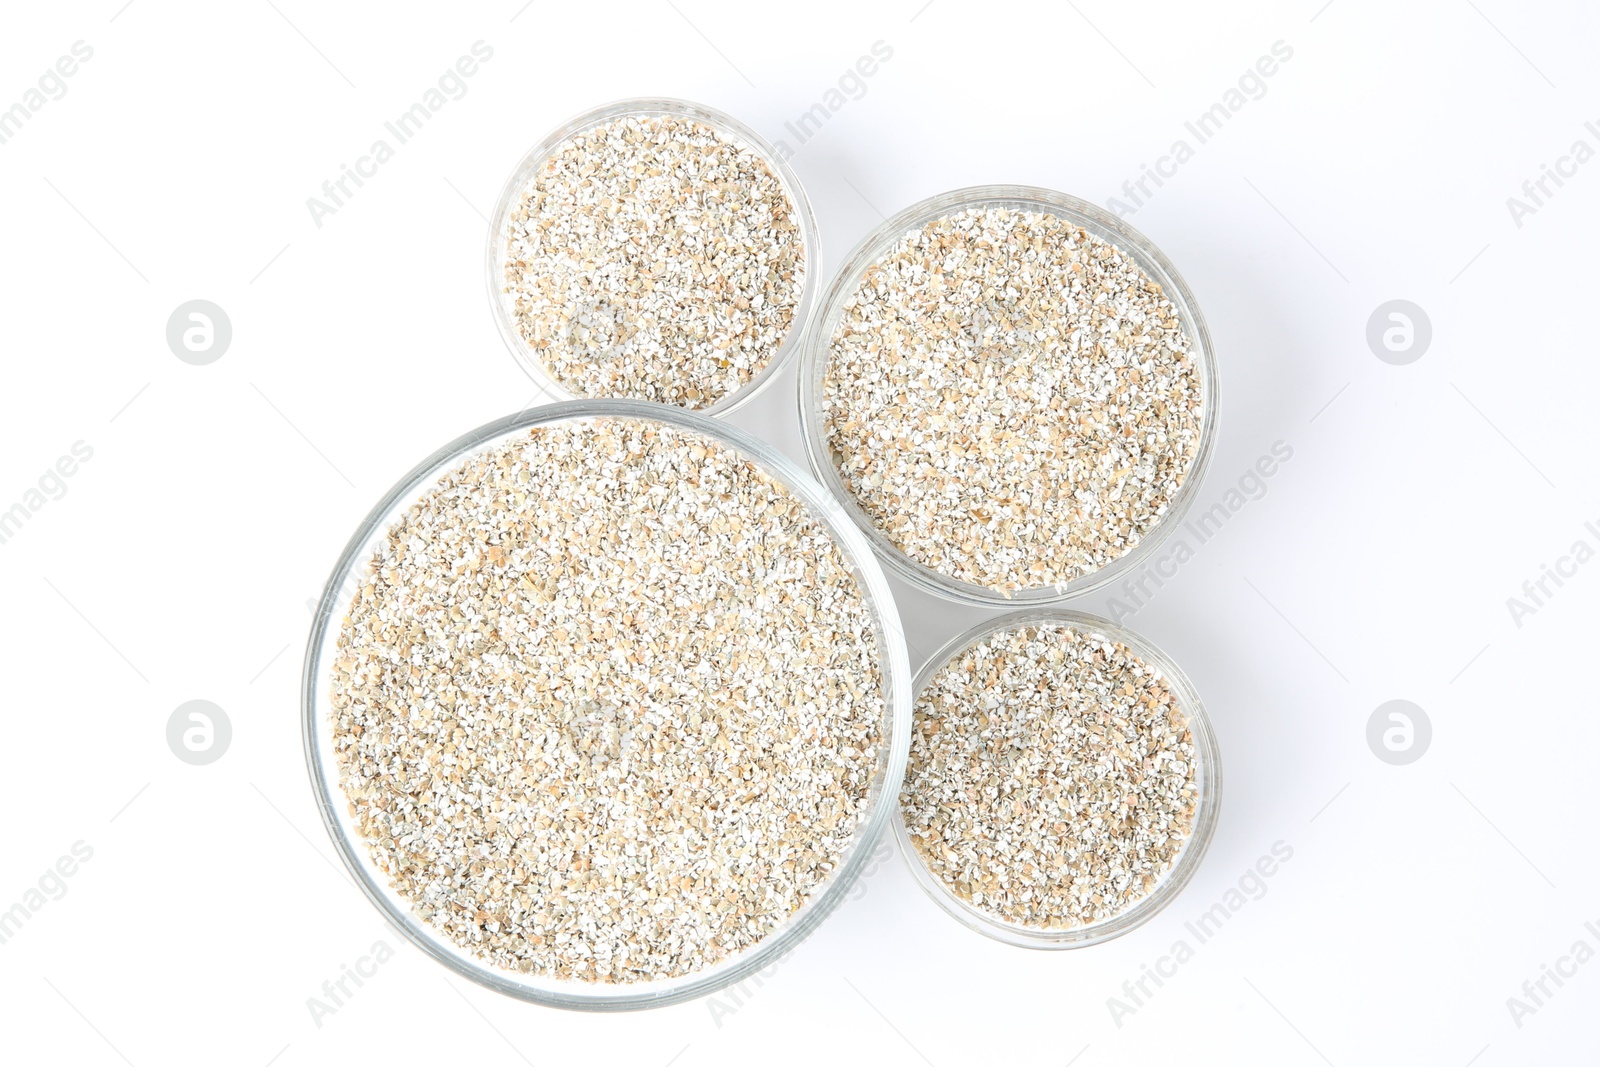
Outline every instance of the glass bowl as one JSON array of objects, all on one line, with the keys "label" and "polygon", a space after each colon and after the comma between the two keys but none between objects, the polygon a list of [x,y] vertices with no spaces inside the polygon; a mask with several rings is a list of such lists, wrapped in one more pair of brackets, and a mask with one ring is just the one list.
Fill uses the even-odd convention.
[{"label": "glass bowl", "polygon": [[939,670],[969,647],[996,633],[1039,624],[1062,624],[1121,644],[1145,663],[1157,668],[1188,718],[1195,750],[1196,808],[1192,832],[1153,889],[1128,910],[1100,922],[1066,929],[1040,929],[1007,921],[960,898],[927,867],[910,838],[901,809],[897,804],[893,830],[900,849],[918,884],[937,905],[962,924],[989,937],[1016,946],[1040,949],[1070,949],[1100,943],[1129,932],[1163,910],[1191,880],[1211,842],[1218,818],[1222,793],[1222,769],[1218,744],[1197,692],[1172,660],[1145,638],[1100,617],[1059,608],[1045,608],[1019,611],[992,618],[956,636],[933,654],[920,670],[914,686],[919,697]]},{"label": "glass bowl", "polygon": [[821,240],[811,205],[795,172],[762,135],[727,114],[707,106],[672,98],[639,98],[615,102],[580,114],[546,136],[520,160],[505,184],[492,213],[486,253],[486,279],[493,317],[503,341],[521,368],[552,401],[581,399],[555,378],[518,334],[513,303],[505,292],[505,264],[511,216],[531,178],[559,146],[577,134],[625,115],[688,118],[715,128],[729,138],[740,141],[765,160],[780,181],[798,215],[805,266],[802,294],[786,337],[768,363],[751,381],[713,404],[691,410],[719,417],[734,411],[772,383],[800,347],[822,280]]},{"label": "glass bowl", "polygon": [[[339,855],[361,890],[395,928],[424,952],[463,977],[507,995],[553,1007],[599,1011],[638,1009],[675,1003],[714,992],[765,968],[807,936],[840,902],[870,860],[873,847],[893,815],[908,753],[911,712],[910,666],[894,600],[869,545],[832,500],[796,463],[755,437],[700,414],[642,401],[590,400],[551,405],[508,416],[475,429],[434,452],[381,498],[346,545],[326,584],[312,626],[303,667],[301,709],[304,751],[319,812]],[[812,516],[827,526],[854,571],[877,627],[885,706],[879,762],[869,787],[864,816],[833,874],[784,923],[756,943],[703,970],[673,978],[616,984],[539,978],[491,966],[412,913],[411,904],[392,889],[387,876],[375,865],[348,809],[331,740],[328,667],[337,657],[337,637],[368,560],[394,520],[437,484],[440,477],[470,458],[534,427],[610,416],[634,418],[691,430],[714,439],[755,464],[803,501]]]},{"label": "glass bowl", "polygon": [[[802,436],[810,469],[839,500],[896,575],[918,588],[952,602],[985,606],[1034,606],[1061,602],[1108,585],[1141,565],[1178,526],[1196,496],[1211,458],[1218,425],[1218,379],[1210,336],[1194,297],[1168,259],[1145,237],[1112,214],[1079,198],[1040,188],[1005,184],[960,189],[926,199],[894,215],[869,234],[848,256],[822,298],[808,333],[800,370],[798,388]],[[1052,214],[1112,244],[1131,257],[1149,278],[1160,284],[1191,340],[1191,352],[1203,388],[1199,442],[1184,481],[1160,518],[1133,548],[1104,566],[1061,585],[1038,586],[1009,593],[948,576],[911,558],[881,532],[840,477],[824,431],[823,388],[830,358],[831,340],[847,301],[853,295],[867,269],[904,236],[935,219],[971,208],[1002,208]]]}]

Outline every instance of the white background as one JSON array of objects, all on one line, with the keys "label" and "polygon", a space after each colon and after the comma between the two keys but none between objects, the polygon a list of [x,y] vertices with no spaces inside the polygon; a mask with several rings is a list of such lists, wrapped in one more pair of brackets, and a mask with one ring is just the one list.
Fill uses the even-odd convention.
[{"label": "white background", "polygon": [[[94,55],[0,150],[5,368],[0,509],[14,505],[80,439],[94,455],[0,550],[6,676],[0,910],[15,904],[80,839],[94,854],[0,951],[0,1057],[19,1064],[608,1063],[888,1062],[1410,1064],[1570,1063],[1592,1053],[1600,961],[1589,963],[1517,1027],[1505,1002],[1600,922],[1594,819],[1599,739],[1592,669],[1600,563],[1584,567],[1518,627],[1505,602],[1600,520],[1595,484],[1595,227],[1600,218],[1600,161],[1584,166],[1518,227],[1505,202],[1600,120],[1592,6],[1481,0],[999,5],[951,1],[764,6],[714,2],[348,5],[101,0],[10,8],[0,43],[0,108],[12,105],[79,39]],[[1130,621],[1182,663],[1205,699],[1221,739],[1228,782],[1220,829],[1196,880],[1167,912],[1120,941],[1066,954],[1011,949],[961,928],[921,896],[896,856],[751,997],[603,1018],[535,1008],[454,979],[400,939],[345,879],[316,816],[301,755],[296,689],[311,600],[355,524],[389,485],[438,444],[534,399],[491,325],[482,266],[485,210],[530,144],[580,110],[627,95],[675,95],[722,108],[793,148],[833,265],[886,214],[949,188],[984,182],[1036,183],[1105,203],[1281,39],[1294,57],[1129,220],[1166,251],[1198,295],[1221,358],[1223,429],[1199,507],[1210,506],[1279,439],[1294,456]],[[318,229],[305,204],[481,38],[495,54],[428,126]],[[1117,1026],[1107,1005],[1279,840],[1294,856],[1163,988]],[[163,336],[172,309],[195,297],[221,304],[234,324],[232,347],[212,366],[180,363]],[[1415,700],[1433,721],[1432,747],[1409,767],[1380,763],[1364,740],[1368,715],[1393,698]],[[167,750],[167,716],[195,697],[223,706],[235,733],[221,761],[193,768]],[[1395,297],[1417,302],[1432,320],[1432,346],[1407,367],[1380,362],[1364,340],[1373,309]],[[894,56],[803,146],[784,130],[881,39]],[[397,955],[319,1027],[306,1001],[380,939]],[[734,419],[799,455],[791,376]],[[912,644],[924,653],[977,618],[900,589]]]}]

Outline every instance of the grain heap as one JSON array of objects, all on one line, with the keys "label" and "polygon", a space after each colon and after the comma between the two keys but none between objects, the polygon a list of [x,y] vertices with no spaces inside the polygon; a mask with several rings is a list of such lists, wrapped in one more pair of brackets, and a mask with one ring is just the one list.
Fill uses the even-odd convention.
[{"label": "grain heap", "polygon": [[1128,911],[1151,892],[1192,833],[1196,808],[1196,749],[1187,717],[1160,673],[1119,643],[1062,622],[1004,628],[961,651],[936,672],[917,700],[909,764],[901,796],[902,817],[915,850],[932,874],[960,899],[1001,921],[1035,929],[1059,930],[1099,923]]},{"label": "grain heap", "polygon": [[789,333],[803,294],[807,267],[800,212],[771,164],[751,146],[708,124],[682,116],[620,116],[570,137],[550,155],[512,206],[502,279],[517,333],[547,374],[574,396],[642,399],[691,408],[709,407],[752,381],[771,363]]},{"label": "grain heap", "polygon": [[1109,564],[1135,547],[1161,520],[1193,464],[1200,443],[1203,383],[1188,334],[1163,289],[1124,251],[1051,213],[974,206],[908,231],[867,269],[833,329],[821,397],[823,434],[833,466],[850,494],[880,533],[911,560],[949,578],[1004,593],[1064,585]]},{"label": "grain heap", "polygon": [[417,915],[451,941],[499,968],[547,978],[619,983],[675,977],[703,969],[765,937],[801,907],[833,872],[866,813],[869,787],[884,756],[886,723],[876,624],[847,557],[802,501],[752,461],[707,435],[643,418],[609,416],[544,425],[475,454],[444,476],[386,531],[342,625],[332,675],[332,730],[342,789],[368,853]]}]

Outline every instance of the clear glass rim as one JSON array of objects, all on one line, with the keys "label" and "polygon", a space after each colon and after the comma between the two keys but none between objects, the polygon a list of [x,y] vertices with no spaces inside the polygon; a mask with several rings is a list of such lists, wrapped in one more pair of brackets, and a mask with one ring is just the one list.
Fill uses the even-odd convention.
[{"label": "clear glass rim", "polygon": [[705,123],[748,145],[768,163],[791,199],[799,219],[806,271],[800,300],[789,329],[771,360],[751,381],[715,403],[702,408],[682,408],[719,418],[740,408],[778,379],[801,347],[820,292],[823,266],[820,233],[809,199],[796,173],[761,134],[723,111],[698,103],[670,97],[641,97],[617,101],[585,111],[559,126],[525,153],[506,180],[489,219],[485,256],[487,291],[496,328],[513,359],[541,390],[557,401],[595,399],[574,394],[552,376],[518,335],[513,312],[504,295],[504,261],[509,219],[529,178],[560,145],[579,133],[624,115],[686,117]]},{"label": "clear glass rim", "polygon": [[973,645],[994,634],[1026,626],[1054,623],[1100,634],[1127,647],[1144,662],[1157,666],[1189,720],[1194,745],[1198,796],[1193,829],[1169,870],[1160,876],[1157,886],[1133,907],[1101,922],[1073,928],[1045,930],[1005,921],[960,898],[930,871],[912,843],[901,808],[897,803],[893,830],[898,847],[919,886],[939,907],[963,925],[996,940],[1019,947],[1047,950],[1072,949],[1102,943],[1127,933],[1153,918],[1177,897],[1192,879],[1212,841],[1220,811],[1223,781],[1220,752],[1214,732],[1197,691],[1172,659],[1146,638],[1099,616],[1050,606],[1013,612],[983,621],[946,642],[922,665],[914,683],[916,701],[938,671]]},{"label": "clear glass rim", "polygon": [[[840,903],[869,860],[874,845],[892,819],[909,750],[912,692],[906,644],[891,590],[869,545],[826,492],[786,455],[752,435],[696,412],[634,400],[579,400],[519,412],[480,426],[437,450],[392,487],[364,519],[343,550],[325,586],[310,631],[302,669],[301,720],[304,753],[320,817],[344,865],[360,889],[392,926],[421,950],[462,977],[506,995],[552,1007],[593,1011],[622,1011],[668,1005],[700,997],[748,978],[805,939]],[[758,942],[713,967],[673,979],[623,984],[564,982],[532,979],[487,965],[417,918],[373,864],[349,817],[327,728],[326,663],[353,588],[349,581],[400,512],[435,483],[437,477],[469,455],[534,426],[598,417],[639,418],[697,431],[733,448],[796,494],[829,529],[857,576],[878,629],[885,705],[885,753],[868,792],[868,811],[832,876],[787,921]]]},{"label": "clear glass rim", "polygon": [[[815,310],[807,334],[798,377],[798,400],[803,441],[810,470],[841,502],[893,572],[913,586],[946,600],[967,605],[1020,607],[1060,603],[1098,590],[1137,568],[1178,528],[1197,495],[1211,460],[1218,428],[1219,379],[1210,335],[1197,301],[1175,267],[1151,241],[1112,213],[1079,198],[1048,189],[1018,185],[984,185],[953,190],[919,201],[881,223],[846,257]],[[975,206],[1047,212],[1070,221],[1131,255],[1147,275],[1160,284],[1190,336],[1192,353],[1203,384],[1200,439],[1189,470],[1163,516],[1133,548],[1106,565],[1060,586],[1033,587],[1010,594],[948,576],[910,557],[881,532],[841,479],[829,453],[822,408],[823,382],[827,372],[833,331],[846,300],[853,294],[866,270],[906,233],[944,215]]]}]

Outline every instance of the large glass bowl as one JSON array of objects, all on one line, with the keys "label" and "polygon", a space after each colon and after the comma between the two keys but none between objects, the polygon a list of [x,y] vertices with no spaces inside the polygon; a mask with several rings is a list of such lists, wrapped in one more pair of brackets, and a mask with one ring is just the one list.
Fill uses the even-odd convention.
[{"label": "large glass bowl", "polygon": [[[378,502],[347,544],[328,580],[313,622],[304,663],[301,700],[304,749],[319,812],[338,852],[360,889],[394,926],[423,951],[463,977],[511,996],[555,1007],[601,1011],[635,1009],[681,1002],[733,984],[769,965],[814,930],[844,896],[863,869],[894,811],[908,752],[911,708],[910,668],[897,612],[888,585],[867,543],[830,497],[792,461],[759,439],[702,415],[640,401],[602,400],[556,404],[506,417],[467,433],[424,460]],[[392,889],[386,875],[372,863],[366,843],[349,814],[330,734],[328,665],[336,658],[338,633],[374,549],[393,522],[449,472],[470,458],[534,427],[605,417],[628,417],[688,429],[715,440],[753,462],[805,503],[811,516],[826,525],[855,574],[876,623],[885,707],[878,764],[869,787],[864,816],[834,872],[793,915],[759,942],[702,971],[669,979],[613,984],[539,978],[491,966],[412,913],[411,904]]]}]

